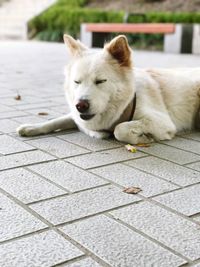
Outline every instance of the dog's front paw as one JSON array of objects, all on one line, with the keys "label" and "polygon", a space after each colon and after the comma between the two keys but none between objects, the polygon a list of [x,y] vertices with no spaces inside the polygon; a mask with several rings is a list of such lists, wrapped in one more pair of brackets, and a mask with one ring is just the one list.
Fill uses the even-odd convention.
[{"label": "dog's front paw", "polygon": [[37,131],[34,125],[28,124],[24,124],[20,126],[16,129],[16,130],[19,135],[22,136],[28,136],[26,137],[31,136],[37,135]]},{"label": "dog's front paw", "polygon": [[170,130],[165,132],[160,136],[159,141],[170,140],[174,137],[176,132],[172,130],[170,132]]},{"label": "dog's front paw", "polygon": [[146,143],[150,143],[154,141],[153,136],[147,133],[144,133],[143,129],[143,125],[138,121],[134,121],[130,122],[125,122],[118,125],[116,127],[114,131],[114,135],[117,140],[123,142],[133,144]]},{"label": "dog's front paw", "polygon": [[89,133],[88,133],[90,137],[91,137],[99,139],[105,139],[109,138],[110,134],[110,133],[103,131],[89,131]]}]

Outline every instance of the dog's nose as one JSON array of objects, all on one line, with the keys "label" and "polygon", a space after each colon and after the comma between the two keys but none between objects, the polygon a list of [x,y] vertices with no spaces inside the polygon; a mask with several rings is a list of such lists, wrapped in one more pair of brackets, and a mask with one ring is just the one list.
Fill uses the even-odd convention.
[{"label": "dog's nose", "polygon": [[89,101],[87,100],[79,100],[79,101],[76,105],[77,110],[81,113],[82,113],[86,112],[89,108]]}]

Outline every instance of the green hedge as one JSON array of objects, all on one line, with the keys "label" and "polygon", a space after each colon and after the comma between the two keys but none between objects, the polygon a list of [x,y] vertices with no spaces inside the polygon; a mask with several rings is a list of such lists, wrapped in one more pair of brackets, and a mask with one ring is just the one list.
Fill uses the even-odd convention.
[{"label": "green hedge", "polygon": [[74,7],[84,7],[88,2],[88,0],[58,0],[56,4],[58,7],[58,5],[60,6],[62,5]]},{"label": "green hedge", "polygon": [[200,12],[198,13],[147,13],[146,16],[146,21],[149,22],[153,22],[174,23],[200,23]]},{"label": "green hedge", "polygon": [[78,37],[80,30],[80,24],[84,22],[123,22],[123,12],[108,12],[100,10],[93,9],[71,8],[64,6],[56,6],[49,9],[29,22],[29,31],[33,38],[35,35],[41,39],[53,41],[58,40],[58,41],[62,40],[62,36],[64,32],[68,33],[75,37]]}]

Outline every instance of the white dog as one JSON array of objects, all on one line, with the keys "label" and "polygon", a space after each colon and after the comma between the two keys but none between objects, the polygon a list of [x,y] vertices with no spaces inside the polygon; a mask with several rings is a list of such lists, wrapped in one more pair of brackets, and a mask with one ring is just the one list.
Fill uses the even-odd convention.
[{"label": "white dog", "polygon": [[22,125],[17,130],[20,135],[25,136],[33,136],[41,134],[46,134],[58,130],[70,129],[77,127],[91,137],[102,138],[108,137],[110,133],[114,133],[115,138],[120,141],[134,144],[141,143],[147,143],[157,140],[168,140],[173,138],[177,132],[185,130],[190,130],[194,128],[200,105],[200,68],[188,69],[157,69],[145,70],[137,69],[133,67],[131,50],[128,44],[126,37],[121,35],[115,38],[100,51],[91,51],[80,42],[67,35],[64,35],[64,40],[70,52],[71,59],[66,69],[66,74],[65,89],[67,100],[71,110],[70,114],[46,122],[33,125]]}]

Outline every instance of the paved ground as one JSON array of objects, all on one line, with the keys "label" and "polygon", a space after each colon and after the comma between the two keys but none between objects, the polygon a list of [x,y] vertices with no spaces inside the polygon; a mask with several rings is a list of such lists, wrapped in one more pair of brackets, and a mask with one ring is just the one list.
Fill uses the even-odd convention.
[{"label": "paved ground", "polygon": [[0,5],[0,40],[13,39],[27,39],[27,21],[39,14],[53,4],[57,0],[10,0],[8,1],[4,1],[2,5]]},{"label": "paved ground", "polygon": [[[20,123],[41,121],[58,116],[68,111],[63,95],[62,87],[63,79],[62,70],[67,58],[64,46],[59,44],[31,43],[0,43],[0,200],[0,267],[58,266],[83,267],[115,266],[119,267],[150,266],[200,266],[200,133],[192,133],[181,136],[172,141],[153,145],[149,148],[141,148],[134,154],[127,152],[122,144],[113,140],[101,141],[92,139],[78,132],[65,132],[32,138],[21,138],[15,134],[15,129]],[[200,66],[200,56],[178,56],[139,52],[135,52],[135,65],[140,66]],[[143,190],[137,195],[125,194],[122,189],[130,186],[138,186]],[[38,112],[48,112],[48,116],[39,116]],[[21,94],[21,100],[13,99],[17,94]]]}]

